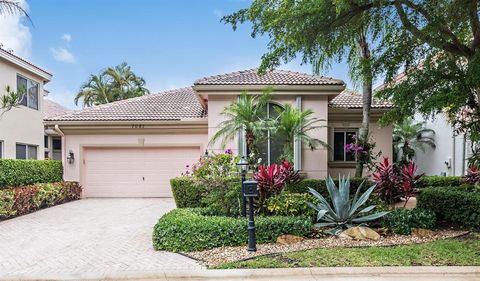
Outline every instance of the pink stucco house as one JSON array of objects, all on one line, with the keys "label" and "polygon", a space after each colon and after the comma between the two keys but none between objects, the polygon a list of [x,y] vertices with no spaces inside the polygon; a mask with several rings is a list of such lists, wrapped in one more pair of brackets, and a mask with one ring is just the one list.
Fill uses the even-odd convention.
[{"label": "pink stucco house", "polygon": [[[361,120],[361,96],[353,92],[345,91],[345,82],[336,79],[283,70],[273,70],[261,76],[253,69],[202,78],[198,80],[190,87],[172,90],[85,109],[46,119],[45,126],[62,136],[63,156],[66,180],[80,181],[84,188],[84,197],[171,197],[169,179],[181,174],[187,164],[193,163],[208,150],[217,152],[225,150],[217,144],[208,146],[209,140],[216,131],[221,119],[220,112],[246,90],[250,94],[258,94],[268,86],[273,87],[273,101],[269,107],[280,106],[287,103],[302,109],[312,108],[317,118],[325,120],[327,127],[319,129],[311,134],[331,145],[331,150],[322,148],[312,151],[298,143],[295,146],[295,167],[310,178],[320,178],[327,175],[354,174],[354,163],[352,155],[345,153],[343,147],[358,130]],[[389,103],[373,101],[371,136],[384,156],[392,157],[392,127],[380,128],[377,123],[378,118],[391,107]],[[238,139],[228,145],[236,153],[245,154],[245,145],[240,133]],[[264,152],[267,163],[275,152],[275,139],[269,139]]]}]

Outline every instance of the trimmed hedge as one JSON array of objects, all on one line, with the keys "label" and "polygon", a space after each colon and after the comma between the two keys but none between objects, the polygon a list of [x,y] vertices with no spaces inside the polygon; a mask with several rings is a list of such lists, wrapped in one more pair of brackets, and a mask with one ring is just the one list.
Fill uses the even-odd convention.
[{"label": "trimmed hedge", "polygon": [[462,177],[458,176],[424,176],[416,185],[417,188],[434,187],[458,186],[462,185]]},{"label": "trimmed hedge", "polygon": [[[177,177],[170,180],[171,187],[173,195],[177,208],[192,208],[207,207],[212,205],[212,201],[222,201],[222,199],[226,199],[231,202],[227,202],[232,206],[239,206],[239,201],[241,197],[241,183],[239,178],[235,178],[223,179],[226,188],[222,190],[226,193],[228,191],[233,191],[237,193],[233,194],[218,194],[222,191],[215,180],[201,180],[191,177]],[[221,202],[225,205],[227,203]]]},{"label": "trimmed hedge", "polygon": [[436,219],[435,213],[431,211],[417,208],[412,209],[400,208],[401,209],[396,209],[386,215],[382,220],[382,227],[386,228],[392,231],[397,234],[406,235],[410,235],[413,228],[433,229],[435,225]]},{"label": "trimmed hedge", "polygon": [[[205,209],[175,209],[161,217],[154,228],[153,237],[153,245],[156,250],[179,251],[194,251],[208,249],[223,246],[234,246],[245,245],[247,242],[247,219],[218,216],[209,216],[205,215]],[[258,243],[266,243],[276,241],[277,237],[284,234],[291,234],[301,236],[308,236],[312,228],[312,223],[308,218],[296,217],[264,217],[260,216],[255,218],[256,230],[256,238]]]},{"label": "trimmed hedge", "polygon": [[56,183],[40,183],[34,185],[10,188],[0,189],[0,219],[4,219],[26,214],[42,208],[60,204],[74,200],[80,199],[81,192],[81,188],[78,182],[58,182]]},{"label": "trimmed hedge", "polygon": [[480,186],[460,186],[458,187],[433,187],[422,189],[417,199],[417,207],[433,211],[436,215],[438,219],[443,219],[462,226],[478,228],[480,227]]},{"label": "trimmed hedge", "polygon": [[63,173],[63,167],[61,161],[51,160],[24,160],[0,159],[0,188],[14,187],[19,186],[29,185],[37,183],[49,183],[62,181]]},{"label": "trimmed hedge", "polygon": [[[323,194],[327,194],[327,191],[325,179],[305,179],[300,182],[295,184],[290,184],[285,187],[284,191],[290,193],[308,193],[308,189],[309,187],[314,189],[323,195]],[[363,178],[350,178],[350,182],[351,188],[356,189],[361,183],[365,181],[364,186],[362,186],[366,189],[374,184],[367,179]],[[338,179],[334,179],[335,184],[338,186]]]}]

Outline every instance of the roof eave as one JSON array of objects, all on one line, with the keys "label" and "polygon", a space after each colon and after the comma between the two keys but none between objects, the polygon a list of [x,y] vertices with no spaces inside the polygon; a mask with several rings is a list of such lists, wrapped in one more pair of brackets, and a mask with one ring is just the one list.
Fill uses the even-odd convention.
[{"label": "roof eave", "polygon": [[325,92],[326,95],[331,95],[331,91],[337,91],[342,92],[345,88],[345,84],[336,84],[314,85],[289,84],[275,85],[261,84],[237,85],[232,85],[202,84],[197,84],[193,86],[195,91],[200,92],[208,92],[209,95],[222,94],[226,91],[262,91],[270,87],[279,94],[283,91],[297,91],[312,92],[311,95],[317,95],[321,92]]},{"label": "roof eave", "polygon": [[0,48],[0,57],[36,75],[44,79],[44,83],[50,82],[52,78],[52,74],[44,70],[37,67],[32,64],[27,62],[12,54]]},{"label": "roof eave", "polygon": [[203,125],[203,124],[207,125],[209,119],[205,118],[188,118],[176,120],[56,120],[48,119],[44,120],[44,125],[48,126],[61,125],[69,125],[88,126],[123,125]]}]

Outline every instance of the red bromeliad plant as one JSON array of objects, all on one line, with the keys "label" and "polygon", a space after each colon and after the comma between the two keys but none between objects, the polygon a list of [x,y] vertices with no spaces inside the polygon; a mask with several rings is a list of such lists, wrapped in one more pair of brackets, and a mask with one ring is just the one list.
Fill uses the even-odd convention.
[{"label": "red bromeliad plant", "polygon": [[416,183],[417,184],[425,174],[415,175],[417,167],[413,161],[409,162],[400,169],[402,170],[397,170],[393,164],[389,162],[388,158],[384,158],[383,162],[378,165],[376,172],[372,174],[372,179],[376,186],[376,191],[382,200],[389,204],[397,203],[401,198],[405,198],[405,206],[410,198],[414,196]]},{"label": "red bromeliad plant", "polygon": [[254,174],[254,178],[258,183],[258,194],[259,192],[257,210],[262,210],[264,206],[265,201],[272,196],[280,194],[286,184],[295,183],[301,181],[298,171],[295,171],[293,165],[288,162],[288,160],[284,160],[281,164],[272,164],[268,166],[262,165],[259,166],[258,171]]},{"label": "red bromeliad plant", "polygon": [[409,199],[414,196],[416,183],[424,176],[424,174],[416,175],[415,175],[417,168],[417,167],[413,161],[410,161],[409,163],[402,167],[402,182],[401,195],[404,199],[405,197],[405,202],[404,207],[405,207]]},{"label": "red bromeliad plant", "polygon": [[372,175],[372,179],[376,186],[376,191],[382,200],[389,204],[395,203],[401,196],[402,194],[400,186],[401,180],[393,164],[389,162],[388,158],[384,157],[383,161],[377,166],[377,170]]},{"label": "red bromeliad plant", "polygon": [[479,169],[475,166],[470,166],[467,171],[467,173],[463,178],[463,182],[467,184],[480,185],[480,169]]}]

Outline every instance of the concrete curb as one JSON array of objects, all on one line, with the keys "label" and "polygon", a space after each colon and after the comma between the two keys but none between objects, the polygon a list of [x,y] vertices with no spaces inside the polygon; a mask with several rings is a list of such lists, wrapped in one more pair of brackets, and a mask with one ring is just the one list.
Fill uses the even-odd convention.
[{"label": "concrete curb", "polygon": [[344,267],[310,268],[274,269],[249,269],[227,270],[202,270],[180,271],[172,271],[118,272],[106,272],[102,274],[94,273],[74,274],[70,275],[34,276],[24,275],[0,277],[0,280],[86,280],[92,281],[103,280],[163,280],[167,281],[184,280],[200,281],[207,280],[337,280],[335,281],[344,280],[406,280],[410,281],[431,280],[439,280],[480,281],[480,267],[476,266],[456,267],[429,267]]}]

